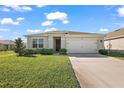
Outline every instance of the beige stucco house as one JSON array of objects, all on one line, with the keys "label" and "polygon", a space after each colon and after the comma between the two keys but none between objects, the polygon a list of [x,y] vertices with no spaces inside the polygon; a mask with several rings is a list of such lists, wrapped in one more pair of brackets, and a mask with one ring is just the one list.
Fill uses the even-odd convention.
[{"label": "beige stucco house", "polygon": [[15,45],[14,41],[10,40],[0,40],[0,50],[9,50],[13,49]]},{"label": "beige stucco house", "polygon": [[110,47],[111,50],[116,51],[124,52],[124,28],[116,30],[113,32],[111,32],[105,35],[105,37],[104,44],[106,49],[108,49]]},{"label": "beige stucco house", "polygon": [[68,53],[97,53],[99,49],[103,49],[104,48],[104,44],[103,39],[104,41],[104,35],[100,34],[92,33],[80,32],[64,31],[49,31],[51,32],[47,32],[38,34],[25,35],[26,38],[27,36],[27,48],[51,48],[55,50],[55,51],[59,51],[59,49],[64,48],[66,48]]}]

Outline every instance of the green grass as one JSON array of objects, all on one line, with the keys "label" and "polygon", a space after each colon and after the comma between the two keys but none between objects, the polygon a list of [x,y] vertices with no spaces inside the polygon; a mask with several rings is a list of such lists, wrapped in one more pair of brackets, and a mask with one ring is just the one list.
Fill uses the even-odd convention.
[{"label": "green grass", "polygon": [[116,52],[111,52],[109,56],[121,59],[122,60],[124,60],[124,53]]},{"label": "green grass", "polygon": [[40,88],[44,87],[48,88],[53,87],[51,88],[57,87],[58,89],[58,87],[62,88],[79,87],[79,85],[71,67],[68,57],[69,56],[44,56],[38,55],[35,57],[18,57],[14,55],[11,56],[3,57],[0,58],[0,87],[4,87],[8,88],[9,87],[14,88],[12,87],[17,88],[23,87],[26,88]]},{"label": "green grass", "polygon": [[3,55],[14,54],[15,54],[14,51],[0,51],[0,56]]}]

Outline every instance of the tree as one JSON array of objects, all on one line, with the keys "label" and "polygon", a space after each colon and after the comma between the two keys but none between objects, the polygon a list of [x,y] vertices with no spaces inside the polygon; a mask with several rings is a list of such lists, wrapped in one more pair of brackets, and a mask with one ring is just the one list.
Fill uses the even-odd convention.
[{"label": "tree", "polygon": [[15,38],[15,52],[18,53],[19,56],[22,56],[23,54],[24,47],[23,42],[21,38],[17,38],[16,40]]}]

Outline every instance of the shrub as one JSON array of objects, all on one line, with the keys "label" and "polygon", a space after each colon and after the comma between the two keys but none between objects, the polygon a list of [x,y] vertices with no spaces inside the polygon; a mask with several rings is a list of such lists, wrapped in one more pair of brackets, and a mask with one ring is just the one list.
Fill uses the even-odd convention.
[{"label": "shrub", "polygon": [[42,49],[32,48],[28,48],[26,49],[32,51],[32,54],[41,54],[39,53],[43,50]]},{"label": "shrub", "polygon": [[51,55],[55,52],[54,51],[53,49],[42,49],[41,51],[40,49],[40,54],[47,55]]},{"label": "shrub", "polygon": [[54,53],[53,49],[41,49],[31,48],[29,49],[25,49],[22,51],[22,55],[25,56],[30,56],[34,54],[39,54],[48,55],[52,55]]},{"label": "shrub", "polygon": [[33,54],[33,50],[31,49],[24,49],[23,51],[23,55],[26,56],[32,56]]},{"label": "shrub", "polygon": [[67,54],[67,49],[62,48],[62,49],[59,50],[59,53],[62,54]]},{"label": "shrub", "polygon": [[43,49],[37,49],[35,50],[34,51],[35,54],[40,54],[41,53]]},{"label": "shrub", "polygon": [[101,50],[100,48],[99,53],[104,55],[108,55],[108,50],[102,49]]},{"label": "shrub", "polygon": [[32,54],[39,54],[38,51],[38,49],[36,48],[30,48],[28,49],[32,51]]}]

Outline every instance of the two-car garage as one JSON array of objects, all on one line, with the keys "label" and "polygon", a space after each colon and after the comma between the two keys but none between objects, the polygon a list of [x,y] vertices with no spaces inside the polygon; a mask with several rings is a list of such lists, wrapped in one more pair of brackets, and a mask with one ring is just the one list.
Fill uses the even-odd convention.
[{"label": "two-car garage", "polygon": [[96,38],[88,38],[76,37],[74,38],[68,38],[66,44],[66,48],[67,46],[68,53],[97,53],[98,52],[98,48],[97,43],[98,42]]}]

